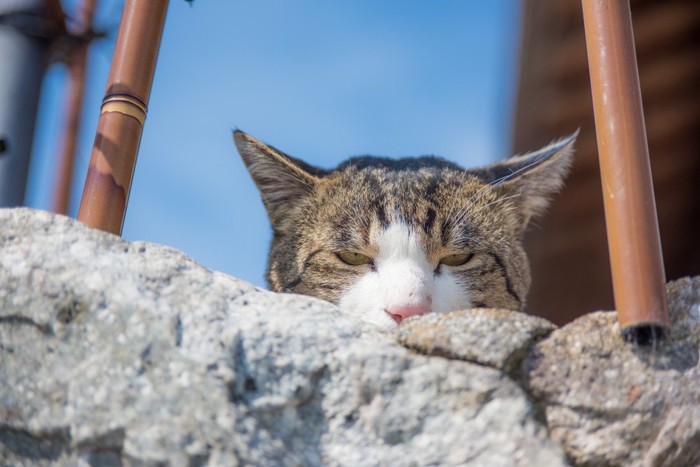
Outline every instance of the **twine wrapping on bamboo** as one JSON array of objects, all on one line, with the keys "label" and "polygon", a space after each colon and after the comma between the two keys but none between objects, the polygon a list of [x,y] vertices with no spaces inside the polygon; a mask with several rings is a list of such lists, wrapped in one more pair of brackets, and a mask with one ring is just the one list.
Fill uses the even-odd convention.
[{"label": "twine wrapping on bamboo", "polygon": [[103,100],[101,108],[101,114],[108,112],[117,112],[134,118],[139,121],[140,124],[143,128],[147,112],[147,106],[135,96],[131,96],[126,94],[116,94],[112,95],[106,95]]}]

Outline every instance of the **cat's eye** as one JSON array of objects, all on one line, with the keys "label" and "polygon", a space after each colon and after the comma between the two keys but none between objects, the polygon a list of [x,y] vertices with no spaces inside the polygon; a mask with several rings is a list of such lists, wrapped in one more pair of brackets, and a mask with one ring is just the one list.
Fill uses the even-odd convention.
[{"label": "cat's eye", "polygon": [[372,262],[372,258],[355,252],[346,251],[344,252],[335,253],[340,260],[349,265],[356,266],[368,264]]},{"label": "cat's eye", "polygon": [[454,254],[448,255],[440,259],[440,264],[444,264],[448,266],[461,266],[469,262],[474,256],[473,254],[465,253]]}]

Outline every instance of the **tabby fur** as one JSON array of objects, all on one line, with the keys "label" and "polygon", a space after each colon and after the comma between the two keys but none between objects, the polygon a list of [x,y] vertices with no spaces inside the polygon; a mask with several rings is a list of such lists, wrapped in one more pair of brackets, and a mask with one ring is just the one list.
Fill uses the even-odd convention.
[{"label": "tabby fur", "polygon": [[[486,167],[466,170],[456,164],[437,157],[391,159],[369,156],[352,158],[331,170],[320,169],[287,155],[241,131],[234,131],[234,139],[239,152],[260,192],[272,226],[273,235],[267,270],[267,280],[272,291],[306,294],[336,303],[350,312],[387,330],[395,329],[405,316],[432,311],[440,312],[473,307],[486,307],[520,310],[524,308],[530,281],[529,265],[523,246],[523,235],[531,219],[543,212],[550,197],[560,189],[571,163],[575,133],[531,153],[506,159]],[[351,265],[341,259],[342,252],[353,252],[370,259],[366,264]],[[466,264],[454,266],[444,264],[449,255],[468,255]]]}]

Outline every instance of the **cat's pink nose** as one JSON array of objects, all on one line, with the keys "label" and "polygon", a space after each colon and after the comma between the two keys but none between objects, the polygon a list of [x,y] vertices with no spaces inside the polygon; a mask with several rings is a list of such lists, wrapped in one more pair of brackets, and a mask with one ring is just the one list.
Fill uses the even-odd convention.
[{"label": "cat's pink nose", "polygon": [[389,315],[399,324],[403,320],[412,316],[421,315],[426,313],[430,311],[430,302],[427,301],[422,303],[411,305],[404,305],[392,308],[386,310]]}]

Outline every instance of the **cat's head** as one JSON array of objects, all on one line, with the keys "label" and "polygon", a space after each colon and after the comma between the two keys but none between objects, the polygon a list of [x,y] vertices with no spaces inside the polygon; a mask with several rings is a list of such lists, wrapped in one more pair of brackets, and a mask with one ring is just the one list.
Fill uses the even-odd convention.
[{"label": "cat's head", "polygon": [[352,158],[332,170],[319,169],[283,153],[240,131],[235,131],[234,137],[236,145],[262,196],[274,232],[266,276],[272,290],[310,295],[336,303],[343,309],[387,330],[393,330],[407,317],[428,312],[443,312],[474,307],[487,307],[522,310],[530,282],[529,266],[522,244],[522,237],[530,220],[544,210],[550,196],[559,190],[571,164],[572,146],[577,133],[529,154],[513,157],[483,168],[466,170],[453,163],[434,157],[407,158],[395,160],[373,157]]}]

